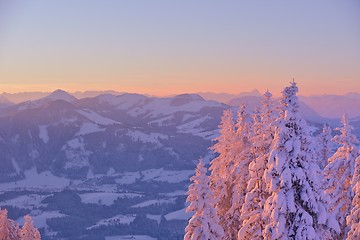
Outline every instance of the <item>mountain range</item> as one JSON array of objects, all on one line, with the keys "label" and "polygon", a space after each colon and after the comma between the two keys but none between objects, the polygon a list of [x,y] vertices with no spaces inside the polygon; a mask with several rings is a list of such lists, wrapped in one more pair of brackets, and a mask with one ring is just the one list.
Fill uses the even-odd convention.
[{"label": "mountain range", "polygon": [[[15,104],[10,102],[3,95],[0,99],[0,152],[1,159],[0,178],[0,207],[9,209],[9,216],[21,223],[22,216],[28,213],[32,215],[36,227],[40,228],[43,239],[110,239],[106,237],[119,235],[127,237],[148,235],[148,239],[177,239],[183,237],[183,230],[191,213],[185,213],[186,190],[197,160],[201,157],[208,163],[214,156],[209,147],[213,144],[212,140],[218,136],[218,126],[224,109],[232,109],[235,113],[240,105],[246,104],[248,109],[252,110],[261,105],[261,95],[255,91],[231,98],[226,103],[207,99],[199,94],[185,94],[161,98],[136,94],[109,92],[99,95],[95,92],[79,96],[58,90],[38,98]],[[333,128],[340,125],[339,119],[330,119],[323,117],[305,103],[300,102],[300,112],[309,123],[313,131],[320,131],[324,123],[330,123]],[[360,118],[354,118],[351,123],[355,126],[354,132],[360,137]]]},{"label": "mountain range", "polygon": [[[301,101],[314,110],[320,116],[325,118],[338,119],[345,113],[351,118],[356,118],[360,117],[360,111],[358,107],[360,104],[360,93],[354,92],[343,95],[334,95],[334,94],[307,96],[300,96]],[[239,105],[235,102],[241,102],[246,101],[252,103],[249,99],[252,98],[256,101],[256,98],[261,98],[261,93],[256,89],[249,92],[244,92],[237,94],[221,93],[203,92],[195,93],[207,100],[211,100],[227,104],[228,105]],[[13,104],[17,104],[22,102],[38,100],[51,94],[50,92],[24,92],[22,93],[4,93],[0,94],[0,108],[3,108]],[[123,92],[119,92],[110,90],[108,91],[86,91],[82,92],[80,91],[69,93],[77,99],[90,98],[106,94],[117,95],[126,94]],[[155,97],[150,95],[145,95],[148,97]]]},{"label": "mountain range", "polygon": [[[152,97],[136,94],[104,94],[93,97],[78,99],[71,94],[61,90],[57,90],[39,99],[15,104],[11,104],[2,98],[3,106],[0,111],[0,135],[1,139],[0,150],[3,166],[0,170],[0,181],[14,180],[23,178],[25,170],[35,167],[39,172],[47,170],[58,176],[64,176],[76,179],[84,179],[90,173],[106,173],[111,167],[117,172],[161,168],[173,170],[186,169],[193,169],[195,161],[201,156],[207,156],[210,143],[217,135],[217,129],[223,110],[231,108],[235,109],[242,104],[246,104],[250,110],[260,106],[262,97],[256,91],[231,100],[226,104],[211,100],[206,100],[198,94],[185,94],[164,98]],[[299,109],[305,119],[320,129],[323,123],[327,122],[334,126],[339,123],[338,120],[324,118],[302,101]]]},{"label": "mountain range", "polygon": [[224,104],[205,100],[198,95],[184,94],[169,98],[152,98],[136,94],[128,94],[116,95],[106,94],[91,98],[84,98],[79,100],[64,91],[58,90],[49,95],[37,100],[20,103],[4,108],[0,112],[0,133],[1,139],[0,150],[2,157],[2,167],[0,171],[0,180],[21,179],[25,170],[35,167],[39,172],[49,170],[56,175],[72,178],[85,178],[90,171],[94,173],[105,173],[111,168],[118,172],[140,170],[152,168],[179,169],[192,169],[194,161],[202,155],[207,155],[207,148],[216,134],[216,129],[223,111],[229,107]]}]

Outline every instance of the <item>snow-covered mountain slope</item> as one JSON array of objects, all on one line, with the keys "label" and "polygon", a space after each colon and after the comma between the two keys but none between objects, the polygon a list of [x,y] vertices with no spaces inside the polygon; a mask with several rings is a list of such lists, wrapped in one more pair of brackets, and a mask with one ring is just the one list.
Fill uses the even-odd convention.
[{"label": "snow-covered mountain slope", "polygon": [[[191,213],[185,213],[186,192],[189,182],[189,177],[193,175],[195,163],[200,156],[208,163],[215,155],[207,149],[213,144],[212,140],[218,135],[217,129],[223,111],[231,106],[212,101],[208,101],[195,94],[186,94],[165,98],[157,98],[134,94],[124,94],[118,95],[106,94],[95,97],[68,101],[60,96],[67,96],[63,93],[58,97],[19,104],[2,109],[0,120],[0,154],[1,158],[0,179],[0,207],[8,208],[10,216],[21,224],[22,216],[28,213],[33,217],[35,226],[43,229],[43,239],[119,239],[140,235],[141,239],[145,234],[157,239],[180,239],[183,235],[183,230]],[[303,114],[320,128],[322,119],[312,109],[301,106]],[[243,96],[250,108],[258,106],[261,98],[254,96]],[[355,132],[360,135],[360,120],[356,119],[351,122],[355,127]]]},{"label": "snow-covered mountain slope", "polygon": [[[16,93],[4,93],[0,94],[0,97],[4,97],[14,103],[17,104],[22,102],[31,101],[37,100],[45,97],[53,93],[51,92],[20,92]],[[94,97],[105,94],[109,94],[118,95],[123,94],[123,93],[110,90],[106,91],[83,91],[85,92],[78,91],[70,93],[73,96],[78,99]]]},{"label": "snow-covered mountain slope", "polygon": [[325,117],[332,118],[341,118],[342,114],[345,113],[351,118],[358,117],[360,116],[360,93],[351,93],[346,95],[324,95],[318,96],[300,97],[301,100],[316,111],[321,115]]},{"label": "snow-covered mountain slope", "polygon": [[257,97],[261,96],[261,93],[256,89],[253,90],[249,92],[244,92],[237,94],[221,93],[205,92],[201,92],[197,94],[201,96],[204,98],[204,99],[218,101],[218,102],[227,103],[233,99],[250,96],[254,96]]},{"label": "snow-covered mountain slope", "polygon": [[[111,168],[118,172],[154,169],[176,170],[193,169],[195,161],[201,156],[207,157],[213,139],[218,135],[217,131],[223,111],[232,107],[215,101],[206,100],[197,94],[184,94],[172,97],[162,98],[149,97],[137,94],[126,94],[116,95],[106,94],[91,98],[77,99],[63,91],[59,90],[39,100],[22,103],[8,107],[0,111],[0,153],[2,157],[2,168],[0,168],[0,181],[7,181],[23,179],[26,170],[36,168],[38,172],[49,171],[56,176],[78,179],[85,179],[90,172],[97,174],[105,173]],[[300,109],[305,119],[319,127],[328,120],[320,116],[305,104],[301,104]],[[232,105],[248,104],[250,109],[260,106],[261,98],[254,96],[245,96],[231,101]]]},{"label": "snow-covered mountain slope", "polygon": [[49,101],[58,100],[63,100],[69,102],[73,102],[77,100],[74,96],[62,90],[59,89],[55,91],[41,99],[44,100],[51,100]]},{"label": "snow-covered mountain slope", "polygon": [[64,101],[69,103],[73,103],[78,100],[70,94],[62,90],[57,90],[45,96],[38,99],[25,101],[15,105],[11,105],[11,108],[5,109],[7,110],[2,113],[2,115],[11,114],[17,113],[17,112],[29,109],[34,109],[39,108],[58,100]]},{"label": "snow-covered mountain slope", "polygon": [[4,96],[0,96],[0,104],[5,104],[10,105],[15,104],[13,103],[5,97]]},{"label": "snow-covered mountain slope", "polygon": [[23,102],[30,101],[34,100],[39,99],[46,96],[47,95],[51,93],[49,92],[27,92],[9,93],[5,93],[5,92],[0,95],[0,96],[4,97],[10,101],[16,104]]},{"label": "snow-covered mountain slope", "polygon": [[124,92],[119,92],[111,90],[106,90],[108,91],[80,91],[72,92],[71,95],[72,95],[78,99],[87,98],[91,98],[96,97],[98,96],[107,94],[118,95],[124,94]]},{"label": "snow-covered mountain slope", "polygon": [[5,97],[0,95],[0,109],[3,108],[9,107],[10,106],[14,104],[14,103],[9,100]]},{"label": "snow-covered mountain slope", "polygon": [[68,178],[84,179],[90,171],[96,174],[105,173],[112,167],[116,172],[145,170],[155,168],[163,168],[167,170],[193,169],[193,162],[201,156],[205,156],[211,143],[212,136],[216,136],[216,131],[222,112],[229,106],[213,101],[207,101],[197,95],[186,94],[168,98],[151,98],[136,94],[126,94],[115,96],[110,94],[78,100],[63,91],[58,91],[40,100],[17,104],[4,110],[0,119],[0,148],[3,166],[0,170],[0,181],[8,181],[24,178],[26,170],[36,167],[38,172],[49,171],[56,176],[64,176]]}]

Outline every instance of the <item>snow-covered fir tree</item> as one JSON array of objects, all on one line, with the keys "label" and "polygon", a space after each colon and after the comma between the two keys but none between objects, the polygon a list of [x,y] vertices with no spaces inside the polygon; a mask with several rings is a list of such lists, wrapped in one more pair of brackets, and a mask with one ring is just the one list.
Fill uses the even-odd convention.
[{"label": "snow-covered fir tree", "polygon": [[322,239],[326,229],[325,225],[327,218],[326,210],[321,198],[322,196],[320,189],[320,169],[316,162],[312,141],[308,128],[304,120],[299,116],[299,105],[297,95],[298,89],[295,82],[291,82],[291,86],[285,88],[282,93],[283,95],[281,100],[282,112],[281,117],[277,122],[277,127],[266,171],[264,175],[270,195],[265,204],[264,215],[269,221],[266,225],[262,235],[266,239]]},{"label": "snow-covered fir tree", "polygon": [[352,190],[354,195],[352,201],[351,209],[350,213],[347,217],[346,219],[347,225],[349,230],[347,234],[347,240],[360,239],[360,156],[358,157],[357,157],[355,161],[355,165],[354,174],[352,180]]},{"label": "snow-covered fir tree", "polygon": [[266,221],[263,217],[263,210],[266,200],[269,196],[263,176],[268,160],[270,147],[273,140],[274,132],[274,122],[275,118],[272,99],[271,100],[272,95],[268,90],[264,95],[264,99],[262,103],[262,108],[259,113],[255,112],[254,117],[254,136],[252,140],[252,150],[254,154],[255,160],[249,163],[249,173],[250,179],[247,186],[247,192],[245,197],[245,201],[242,207],[241,214],[242,226],[238,233],[238,239],[262,239],[262,232]]},{"label": "snow-covered fir tree", "polygon": [[332,134],[331,136],[332,131],[330,126],[327,124],[325,124],[322,131],[319,135],[317,139],[318,146],[317,155],[318,163],[321,169],[325,169],[323,168],[328,164],[328,160],[331,156],[333,154],[332,149],[333,144],[332,139]]},{"label": "snow-covered fir tree", "polygon": [[31,216],[30,215],[26,215],[24,218],[24,224],[20,231],[20,240],[40,240],[41,238],[39,231],[34,227]]},{"label": "snow-covered fir tree", "polygon": [[359,156],[359,151],[356,145],[358,141],[355,136],[351,132],[352,128],[348,121],[347,115],[343,115],[342,122],[343,126],[340,130],[341,134],[334,137],[334,141],[338,143],[340,146],[334,154],[334,155],[329,158],[329,163],[324,170],[324,179],[326,187],[325,194],[329,213],[331,217],[332,221],[337,221],[340,226],[341,227],[336,229],[339,238],[343,239],[346,235],[347,230],[346,219],[350,212],[351,204],[353,195],[352,188],[352,178],[354,174],[355,159]]},{"label": "snow-covered fir tree", "polygon": [[210,178],[211,182],[211,186],[213,190],[215,199],[215,208],[220,218],[220,222],[223,227],[226,227],[225,221],[226,223],[225,214],[229,209],[231,204],[230,202],[231,198],[230,185],[227,178],[232,170],[234,165],[235,153],[234,145],[236,140],[235,134],[235,127],[231,110],[226,110],[221,118],[221,122],[219,126],[220,132],[220,136],[216,139],[217,143],[211,148],[214,152],[218,153],[218,157],[217,157],[211,161],[210,166],[211,173]]},{"label": "snow-covered fir tree", "polygon": [[235,153],[234,166],[232,170],[228,175],[227,180],[230,184],[229,187],[231,198],[231,204],[229,209],[225,215],[226,222],[225,231],[225,239],[236,239],[241,226],[241,209],[245,201],[245,197],[247,190],[247,186],[249,179],[249,164],[254,158],[254,154],[252,150],[253,126],[253,121],[245,106],[242,106],[238,114],[238,119],[236,125],[236,140],[234,144]]},{"label": "snow-covered fir tree", "polygon": [[214,197],[211,189],[209,183],[209,177],[205,174],[207,174],[207,170],[204,166],[201,158],[196,169],[196,174],[189,179],[193,182],[189,187],[187,194],[188,194],[187,200],[185,200],[191,204],[187,208],[187,212],[194,212],[194,214],[191,218],[185,230],[184,240],[213,240],[222,239],[224,233],[223,229],[220,225],[218,216],[214,207]]},{"label": "snow-covered fir tree", "polygon": [[[331,128],[326,124],[321,134],[315,138],[311,135],[310,130],[305,121],[299,114],[299,103],[296,95],[298,90],[296,83],[292,81],[291,86],[285,88],[279,106],[273,103],[270,92],[265,92],[261,111],[256,110],[251,118],[244,106],[240,107],[236,125],[230,110],[224,112],[220,126],[220,135],[212,149],[218,156],[211,163],[210,187],[213,191],[211,199],[215,201],[210,206],[214,206],[219,217],[224,240],[245,239],[360,239],[360,161],[357,138],[351,133],[351,128],[346,117],[342,117],[343,126],[340,130],[341,134],[332,138],[340,146],[332,156]],[[210,237],[201,234],[209,232],[208,221],[204,221],[198,210],[190,220],[186,230],[186,239],[206,239]],[[189,189],[188,201],[193,202],[197,201],[195,187],[195,181]],[[188,210],[196,212],[199,203],[189,205]],[[217,217],[214,225],[220,225]],[[322,175],[319,165],[324,166]],[[206,168],[203,175],[206,176]]]},{"label": "snow-covered fir tree", "polygon": [[8,220],[7,213],[8,213],[6,209],[2,209],[1,211],[0,209],[0,240],[19,240],[20,238],[20,230],[18,224],[16,224],[13,220],[9,219]]}]

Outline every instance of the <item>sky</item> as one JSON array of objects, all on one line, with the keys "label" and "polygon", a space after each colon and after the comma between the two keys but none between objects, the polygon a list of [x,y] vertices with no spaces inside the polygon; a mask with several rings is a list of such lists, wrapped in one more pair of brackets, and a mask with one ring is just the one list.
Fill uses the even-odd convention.
[{"label": "sky", "polygon": [[0,92],[39,91],[50,91],[61,88],[68,91],[105,90],[111,89],[118,91],[165,95],[189,92],[217,92],[238,93],[257,89],[261,91],[268,89],[276,94],[294,78],[298,84],[301,95],[334,94],[343,94],[349,92],[360,92],[360,1],[355,0],[343,1],[338,0],[266,1],[204,1],[115,0],[99,1],[89,0],[33,0],[0,0]]}]

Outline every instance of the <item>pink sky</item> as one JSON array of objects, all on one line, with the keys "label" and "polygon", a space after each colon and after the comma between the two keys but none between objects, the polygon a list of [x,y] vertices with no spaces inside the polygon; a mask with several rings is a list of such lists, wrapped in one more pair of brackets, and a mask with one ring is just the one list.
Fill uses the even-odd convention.
[{"label": "pink sky", "polygon": [[52,91],[60,88],[68,91],[101,90],[111,89],[122,92],[132,92],[165,95],[188,92],[220,92],[237,93],[257,89],[262,92],[268,89],[276,94],[294,78],[298,83],[301,95],[309,95],[329,93],[342,94],[355,91],[360,92],[360,2],[355,0],[343,1],[313,1],[307,0],[289,3],[279,2],[200,2],[171,2],[166,3],[142,1],[65,1],[0,1],[0,92],[39,91]]}]

